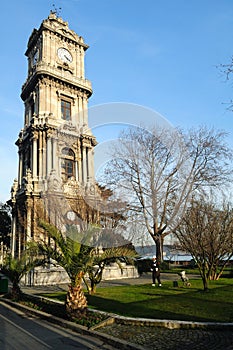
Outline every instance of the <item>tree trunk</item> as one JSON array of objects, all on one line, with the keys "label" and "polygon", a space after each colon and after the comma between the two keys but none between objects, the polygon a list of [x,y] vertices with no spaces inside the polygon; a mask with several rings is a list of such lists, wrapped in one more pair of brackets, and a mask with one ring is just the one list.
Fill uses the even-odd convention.
[{"label": "tree trunk", "polygon": [[96,293],[96,287],[97,283],[96,283],[93,281],[92,280],[90,293],[91,295]]},{"label": "tree trunk", "polygon": [[204,287],[204,291],[208,291],[209,287],[208,289],[208,280],[206,275],[204,275],[203,277],[202,275],[203,287]]},{"label": "tree trunk", "polygon": [[18,282],[15,282],[13,281],[11,293],[12,298],[16,300],[20,300],[21,295],[22,293],[20,288]]},{"label": "tree trunk", "polygon": [[160,238],[157,238],[155,242],[156,248],[156,255],[157,261],[162,262],[163,260],[162,251],[161,242]]},{"label": "tree trunk", "polygon": [[87,301],[82,288],[81,283],[80,285],[74,286],[69,285],[69,289],[67,293],[66,302],[66,308],[69,314],[70,314],[73,316],[78,316],[85,313],[87,308]]}]

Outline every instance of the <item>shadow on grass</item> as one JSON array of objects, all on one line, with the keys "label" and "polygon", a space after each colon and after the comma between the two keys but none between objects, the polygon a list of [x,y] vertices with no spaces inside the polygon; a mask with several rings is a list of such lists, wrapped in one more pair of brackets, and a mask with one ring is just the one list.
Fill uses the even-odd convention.
[{"label": "shadow on grass", "polygon": [[[148,308],[148,304],[152,305],[152,303],[156,304],[158,299],[151,299],[151,301],[143,301],[135,303],[136,302],[126,304],[121,302],[110,299],[106,300],[98,296],[88,296],[89,306],[91,305],[95,308],[106,312],[131,317],[141,318],[158,319],[178,320],[191,321],[206,321],[204,322],[211,321],[207,318],[201,318],[183,314],[185,313],[171,311],[161,310],[160,308],[152,307]],[[163,303],[163,298],[161,300]]]},{"label": "shadow on grass", "polygon": [[[125,290],[125,301],[122,297],[117,300],[113,296],[97,295],[88,296],[88,305],[107,312],[119,314],[124,316],[144,318],[178,320],[182,321],[211,322],[233,322],[233,317],[232,304],[229,299],[225,301],[216,299],[219,295],[215,296],[218,290],[221,295],[222,291],[221,288],[231,291],[233,287],[225,286],[210,290],[207,294],[206,292],[194,289],[181,289],[177,290],[169,287],[162,290],[157,288],[153,288],[148,285],[138,289],[138,300],[133,300],[130,294],[127,295],[127,290]],[[122,293],[120,288],[118,293]],[[137,290],[135,286],[134,291]]]},{"label": "shadow on grass", "polygon": [[[164,282],[162,288],[157,287],[152,287],[151,284],[123,286],[114,286],[101,288],[97,290],[97,294],[93,295],[86,295],[88,300],[88,306],[100,310],[125,316],[134,317],[158,319],[165,319],[189,321],[216,322],[233,322],[233,303],[232,298],[233,284],[228,281],[214,281],[208,293],[201,290],[201,281],[192,282],[192,287],[186,287],[180,286],[176,289],[170,281]],[[64,302],[66,293],[62,292],[45,294],[44,296],[58,299]]]}]

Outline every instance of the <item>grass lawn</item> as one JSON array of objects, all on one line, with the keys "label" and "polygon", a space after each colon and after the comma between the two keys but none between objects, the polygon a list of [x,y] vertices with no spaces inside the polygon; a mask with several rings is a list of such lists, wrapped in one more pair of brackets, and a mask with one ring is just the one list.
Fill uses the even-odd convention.
[{"label": "grass lawn", "polygon": [[[192,287],[182,287],[174,288],[171,281],[165,281],[162,287],[152,287],[151,284],[128,286],[124,286],[104,287],[98,288],[96,294],[91,296],[87,295],[89,307],[108,312],[126,316],[134,317],[158,319],[168,319],[194,321],[217,322],[233,322],[233,278],[223,278],[218,281],[210,281],[209,292],[203,292],[201,280],[190,280]],[[45,296],[61,300],[65,300],[65,293],[49,293]]]}]

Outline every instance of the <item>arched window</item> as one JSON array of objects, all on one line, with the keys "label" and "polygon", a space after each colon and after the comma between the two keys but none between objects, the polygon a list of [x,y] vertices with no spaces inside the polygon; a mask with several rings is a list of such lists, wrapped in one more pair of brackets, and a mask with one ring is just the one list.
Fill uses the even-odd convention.
[{"label": "arched window", "polygon": [[75,175],[75,155],[72,149],[66,147],[62,149],[61,169],[63,179],[66,180],[70,178]]}]

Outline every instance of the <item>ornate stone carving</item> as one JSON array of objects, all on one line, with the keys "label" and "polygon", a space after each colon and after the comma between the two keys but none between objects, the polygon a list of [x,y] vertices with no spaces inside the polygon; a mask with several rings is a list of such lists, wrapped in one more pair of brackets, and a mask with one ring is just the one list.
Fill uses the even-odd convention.
[{"label": "ornate stone carving", "polygon": [[18,180],[16,179],[15,178],[12,186],[11,189],[11,198],[12,202],[15,202],[15,199],[18,188]]},{"label": "ornate stone carving", "polygon": [[96,193],[96,186],[92,183],[88,182],[85,188],[86,195],[95,195]]},{"label": "ornate stone carving", "polygon": [[26,170],[26,175],[23,177],[22,182],[22,186],[25,191],[26,195],[28,195],[32,194],[33,190],[33,184],[31,170],[29,169]]},{"label": "ornate stone carving", "polygon": [[61,192],[63,191],[63,187],[61,179],[57,174],[55,170],[53,169],[51,172],[47,182],[48,184],[48,189],[47,187],[48,192]]}]

